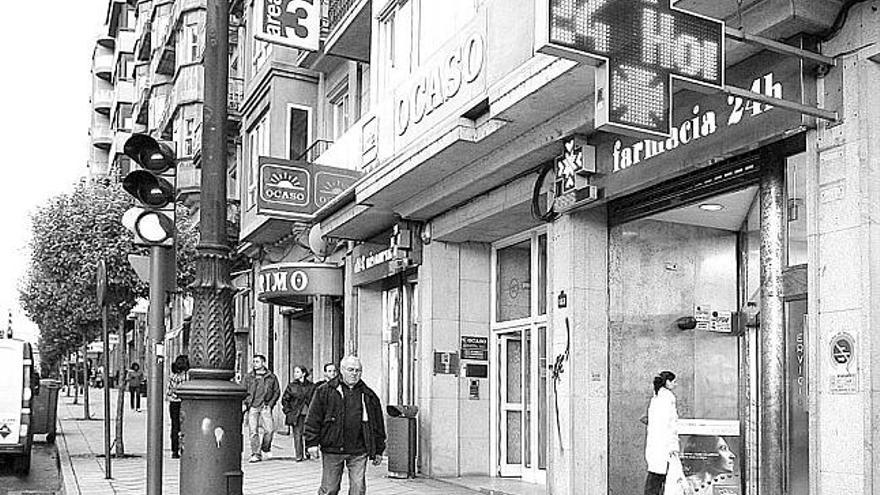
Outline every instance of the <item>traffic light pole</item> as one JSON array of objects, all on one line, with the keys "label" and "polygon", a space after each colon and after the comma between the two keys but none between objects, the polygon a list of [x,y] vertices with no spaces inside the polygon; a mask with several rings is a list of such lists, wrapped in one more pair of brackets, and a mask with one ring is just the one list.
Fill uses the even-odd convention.
[{"label": "traffic light pole", "polygon": [[189,373],[190,380],[179,386],[178,395],[182,400],[182,451],[180,467],[180,492],[190,495],[241,495],[243,483],[241,464],[242,442],[242,416],[241,403],[245,393],[244,388],[232,381],[236,353],[233,326],[233,287],[229,275],[231,259],[226,230],[227,198],[227,122],[229,1],[225,0],[207,0],[204,60],[204,85],[200,209],[200,240],[197,246],[195,281],[192,286],[194,303],[189,351],[192,367]]},{"label": "traffic light pole", "polygon": [[163,404],[165,317],[166,289],[167,283],[166,277],[167,271],[165,264],[170,262],[168,254],[170,248],[163,246],[150,246],[149,314],[148,323],[148,370],[149,375],[147,405],[147,495],[162,495],[163,465]]}]

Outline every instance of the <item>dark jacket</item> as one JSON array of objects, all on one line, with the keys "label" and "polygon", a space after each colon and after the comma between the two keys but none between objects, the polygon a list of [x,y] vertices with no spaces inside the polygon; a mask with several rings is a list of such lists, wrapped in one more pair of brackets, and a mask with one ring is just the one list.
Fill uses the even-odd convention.
[{"label": "dark jacket", "polygon": [[[344,436],[343,432],[344,402],[342,387],[346,386],[339,377],[317,388],[310,406],[304,429],[304,439],[307,447],[318,446],[326,453],[341,453],[343,449]],[[362,423],[365,442],[368,456],[372,459],[384,452],[386,438],[384,424],[384,419],[379,398],[367,385],[360,381],[355,387],[361,391],[368,421]]]},{"label": "dark jacket", "polygon": [[302,381],[291,381],[287,386],[281,399],[282,409],[285,415],[285,424],[292,425],[296,424],[299,416],[305,416],[308,412],[309,405],[314,394],[315,386],[310,380],[306,379]]},{"label": "dark jacket", "polygon": [[254,370],[246,374],[243,381],[247,391],[247,395],[244,400],[245,405],[247,408],[266,405],[273,409],[280,395],[280,387],[277,379],[273,373],[267,370],[260,380]]}]

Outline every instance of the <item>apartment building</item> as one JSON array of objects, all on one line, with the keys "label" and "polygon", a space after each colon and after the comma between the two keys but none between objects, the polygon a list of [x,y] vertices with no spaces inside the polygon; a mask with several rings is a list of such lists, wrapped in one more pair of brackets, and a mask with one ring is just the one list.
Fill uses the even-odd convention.
[{"label": "apartment building", "polygon": [[[128,1],[108,0],[105,31],[97,40],[93,60],[92,122],[90,130],[92,150],[89,166],[90,175],[120,180],[131,170],[131,160],[123,154],[124,143],[133,132],[143,133],[174,143],[178,159],[177,178],[177,202],[188,210],[189,221],[197,223],[199,218],[200,158],[204,76],[202,58],[204,46],[206,0],[180,0]],[[229,229],[231,243],[236,241],[238,224],[238,189],[236,178],[240,144],[239,132],[241,119],[238,112],[243,90],[238,61],[237,25],[240,14],[231,14],[228,116],[229,151],[228,155]],[[171,298],[166,313],[166,350],[171,356],[188,352],[189,322],[192,312],[192,298],[181,292]],[[129,348],[144,339],[142,324],[127,336]]]},{"label": "apartment building", "polygon": [[[425,476],[513,478],[555,494],[631,493],[644,487],[645,412],[654,375],[665,369],[677,373],[682,456],[695,489],[742,493],[874,493],[880,474],[870,446],[878,439],[876,332],[878,287],[876,208],[879,106],[871,96],[880,75],[877,7],[871,2],[679,0],[674,7],[651,0],[584,2],[558,0],[324,0],[319,50],[306,51],[261,41],[253,0],[234,0],[230,73],[241,79],[231,134],[230,181],[236,178],[241,220],[236,253],[248,262],[234,273],[240,373],[253,353],[264,354],[284,386],[297,364],[314,370],[351,352],[364,361],[364,377],[385,404],[419,406],[416,471]],[[155,1],[136,3],[132,126],[173,140],[197,177],[200,83],[198,60],[203,3]],[[108,89],[113,73],[119,42],[101,39],[95,51],[96,89]],[[743,42],[745,33],[787,43],[797,50]],[[92,116],[110,129],[115,99]],[[94,149],[108,151],[107,168],[114,164],[112,138]]]}]

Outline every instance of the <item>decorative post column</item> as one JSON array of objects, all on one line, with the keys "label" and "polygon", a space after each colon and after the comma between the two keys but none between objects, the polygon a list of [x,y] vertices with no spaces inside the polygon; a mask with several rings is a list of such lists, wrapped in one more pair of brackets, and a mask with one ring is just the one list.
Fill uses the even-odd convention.
[{"label": "decorative post column", "polygon": [[785,328],[783,298],[783,268],[785,261],[785,198],[784,161],[777,160],[764,166],[760,183],[760,224],[761,234],[760,257],[761,290],[760,333],[759,456],[758,494],[766,495],[782,495],[785,482],[784,458],[785,418]]},{"label": "decorative post column", "polygon": [[226,232],[227,106],[228,76],[228,28],[229,0],[207,0],[206,35],[203,61],[205,74],[202,141],[200,235],[196,258],[196,278],[193,284],[194,302],[190,347],[190,380],[181,386],[178,393],[182,400],[182,456],[180,466],[180,492],[195,495],[241,495],[243,483],[241,464],[242,442],[242,417],[241,402],[245,394],[244,388],[232,381],[236,356],[232,298],[234,289],[229,276],[230,254]]}]

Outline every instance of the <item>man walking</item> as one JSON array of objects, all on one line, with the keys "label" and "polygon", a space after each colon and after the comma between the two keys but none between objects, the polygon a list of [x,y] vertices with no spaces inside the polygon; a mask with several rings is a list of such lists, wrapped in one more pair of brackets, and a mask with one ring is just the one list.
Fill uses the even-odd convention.
[{"label": "man walking", "polygon": [[314,383],[316,388],[332,380],[338,376],[337,366],[331,362],[324,364],[323,369],[323,379]]},{"label": "man walking", "polygon": [[[245,375],[244,382],[247,392],[245,399],[251,448],[251,455],[248,461],[252,463],[261,461],[263,457],[271,457],[271,449],[274,427],[272,411],[280,395],[280,389],[277,378],[266,366],[266,358],[262,355],[255,355],[252,360],[253,370]],[[261,440],[260,428],[264,429]]]},{"label": "man walking", "polygon": [[384,421],[380,402],[377,396],[360,378],[362,371],[361,361],[355,356],[347,356],[340,362],[340,377],[334,378],[317,389],[309,410],[305,425],[305,443],[311,452],[317,453],[319,444],[323,455],[323,469],[321,485],[318,491],[318,495],[338,495],[344,468],[349,472],[349,495],[364,495],[366,491],[365,477],[367,460],[371,459],[374,465],[381,465],[381,456],[385,448],[385,438]]}]

